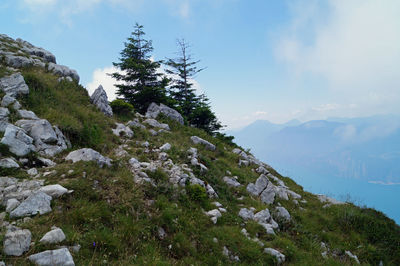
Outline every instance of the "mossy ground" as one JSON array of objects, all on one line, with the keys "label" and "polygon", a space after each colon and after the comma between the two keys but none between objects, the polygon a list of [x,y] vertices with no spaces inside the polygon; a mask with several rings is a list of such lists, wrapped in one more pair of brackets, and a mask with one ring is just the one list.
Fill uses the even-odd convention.
[{"label": "mossy ground", "polygon": [[[126,167],[128,158],[114,158],[113,149],[122,144],[121,139],[110,133],[116,118],[106,118],[91,104],[86,89],[73,82],[57,82],[57,77],[37,69],[25,69],[23,73],[31,93],[21,101],[25,108],[33,111],[39,116],[58,126],[72,142],[73,148],[88,147],[95,149],[114,160],[112,168],[100,168],[93,163],[68,163],[62,159],[68,151],[61,154],[54,160],[59,164],[54,169],[56,173],[45,177],[48,184],[59,183],[75,192],[52,202],[53,212],[35,217],[21,227],[31,229],[35,245],[20,258],[4,257],[0,259],[15,265],[27,265],[26,256],[54,247],[39,244],[39,239],[54,225],[62,228],[67,237],[64,245],[73,245],[79,243],[82,247],[79,253],[73,254],[76,265],[229,265],[236,264],[221,254],[224,246],[241,259],[238,265],[274,265],[276,260],[263,252],[263,247],[248,239],[240,231],[245,227],[252,237],[257,236],[265,245],[279,250],[286,255],[286,265],[350,265],[355,262],[343,255],[345,250],[353,251],[364,265],[377,265],[381,259],[385,265],[400,265],[400,229],[394,222],[377,211],[348,204],[324,208],[315,196],[305,191],[289,178],[274,173],[294,191],[302,195],[307,202],[302,210],[291,201],[278,201],[292,214],[293,222],[281,224],[281,231],[275,236],[267,235],[259,225],[253,222],[245,222],[237,216],[241,207],[254,207],[258,210],[275,207],[263,204],[257,199],[250,197],[244,186],[237,189],[229,188],[222,180],[228,169],[243,185],[253,181],[259,176],[249,167],[237,167],[238,157],[230,151],[235,147],[227,142],[215,139],[198,129],[177,124],[164,118],[159,119],[170,124],[171,131],[152,137],[147,130],[134,129],[135,134],[127,149],[131,156],[143,161],[155,160],[153,153],[145,153],[144,148],[135,141],[148,141],[153,149],[167,142],[173,146],[167,153],[174,163],[189,163],[186,150],[193,145],[189,136],[196,135],[217,145],[215,153],[196,145],[200,153],[199,160],[210,169],[206,174],[197,169],[193,173],[213,186],[219,196],[218,200],[227,210],[215,225],[202,212],[211,209],[213,200],[202,197],[201,191],[185,193],[184,189],[171,187],[166,173],[159,171],[148,174],[157,182],[157,187],[134,184],[132,173]],[[338,255],[324,260],[321,255],[320,241],[325,242]],[[158,239],[158,227],[163,227],[167,233],[165,239]]]}]

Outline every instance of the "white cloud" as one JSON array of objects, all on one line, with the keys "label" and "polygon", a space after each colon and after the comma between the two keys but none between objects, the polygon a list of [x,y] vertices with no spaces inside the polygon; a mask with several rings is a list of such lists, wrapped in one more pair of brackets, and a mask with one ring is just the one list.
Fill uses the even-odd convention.
[{"label": "white cloud", "polygon": [[339,104],[335,103],[330,103],[326,104],[323,104],[316,107],[313,107],[312,110],[314,111],[321,112],[325,112],[335,110],[341,107]]},{"label": "white cloud", "polygon": [[109,67],[95,69],[92,75],[92,81],[86,85],[86,87],[90,95],[94,92],[94,90],[98,88],[99,85],[102,85],[108,96],[109,101],[110,101],[114,100],[117,96],[116,94],[117,88],[113,85],[116,84],[115,78],[114,80],[111,76],[107,75],[118,71],[117,67],[111,66]]},{"label": "white cloud", "polygon": [[[374,112],[383,111],[400,111],[398,103],[400,99],[400,1],[394,0],[377,1],[373,0],[331,0],[329,1],[298,1],[296,5],[292,6],[293,17],[290,25],[282,34],[277,43],[276,50],[277,57],[288,65],[293,72],[301,76],[311,74],[317,77],[322,77],[328,84],[328,88],[337,96],[340,103],[347,103],[351,98],[354,109],[358,107],[359,113],[374,108]],[[333,106],[327,106],[316,107],[314,111],[332,110]]]}]

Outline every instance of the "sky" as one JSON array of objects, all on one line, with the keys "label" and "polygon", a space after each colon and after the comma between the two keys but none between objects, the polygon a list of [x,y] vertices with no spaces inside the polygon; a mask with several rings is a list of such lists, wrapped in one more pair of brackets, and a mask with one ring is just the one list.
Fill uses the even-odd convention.
[{"label": "sky", "polygon": [[283,123],[292,119],[304,121],[334,117],[356,117],[380,114],[400,114],[400,0],[378,0],[284,0],[280,1],[266,0],[1,0],[0,5],[0,32],[15,38],[21,38],[50,51],[57,56],[57,62],[77,70],[81,78],[81,84],[92,93],[101,83],[111,99],[115,98],[115,82],[106,74],[116,71],[111,62],[117,62],[124,43],[132,31],[135,22],[142,24],[147,38],[153,41],[154,50],[153,59],[159,60],[175,56],[177,38],[183,38],[190,43],[194,58],[201,60],[198,66],[207,68],[196,76],[196,88],[210,98],[212,107],[220,120],[229,129],[239,128],[261,119],[277,123]]}]

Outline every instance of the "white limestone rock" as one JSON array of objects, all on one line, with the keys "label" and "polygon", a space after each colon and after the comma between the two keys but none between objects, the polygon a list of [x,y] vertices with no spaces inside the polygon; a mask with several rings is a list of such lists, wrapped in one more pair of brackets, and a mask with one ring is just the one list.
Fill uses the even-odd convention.
[{"label": "white limestone rock", "polygon": [[276,258],[278,264],[283,264],[281,263],[285,262],[285,255],[284,255],[278,251],[274,249],[270,248],[266,248],[265,247],[264,252],[273,256]]},{"label": "white limestone rock", "polygon": [[53,250],[49,250],[35,254],[29,256],[28,259],[33,263],[34,263],[39,266],[74,266],[75,264],[73,260],[73,258],[68,249],[69,248],[61,248],[59,249]]},{"label": "white limestone rock", "polygon": [[66,160],[70,160],[74,163],[78,162],[79,161],[95,161],[101,168],[105,165],[110,167],[111,165],[111,159],[102,155],[98,152],[90,148],[81,148],[83,149],[76,150],[69,153],[65,159]]},{"label": "white limestone rock", "polygon": [[41,238],[39,242],[47,244],[57,244],[65,240],[66,238],[64,232],[59,228],[52,228],[52,230],[48,232]]},{"label": "white limestone rock", "polygon": [[52,210],[50,205],[52,198],[52,197],[48,195],[43,192],[37,192],[33,193],[26,199],[16,208],[12,211],[10,213],[10,217],[13,218],[23,217],[28,216],[32,216],[38,214],[45,214],[51,211]]},{"label": "white limestone rock", "polygon": [[39,190],[40,191],[45,193],[53,198],[57,198],[60,197],[66,193],[68,193],[68,190],[62,186],[58,184],[53,184],[55,185],[49,185],[41,187]]},{"label": "white limestone rock", "polygon": [[0,159],[0,168],[20,168],[19,164],[13,159],[13,158],[10,157],[6,158]]},{"label": "white limestone rock", "polygon": [[[166,130],[168,130],[169,132],[170,128],[169,125],[164,123],[160,123],[156,120],[155,119],[151,119],[149,118],[142,122],[156,128],[160,128]],[[157,132],[156,133],[157,135]]]},{"label": "white limestone rock", "polygon": [[241,208],[238,215],[240,215],[238,216],[245,220],[254,220],[254,211],[250,209],[245,208]]},{"label": "white limestone rock", "polygon": [[213,151],[215,151],[216,148],[215,145],[197,136],[193,136],[190,138],[193,143],[197,145],[198,144],[204,145],[206,149]]},{"label": "white limestone rock", "polygon": [[114,123],[116,124],[116,128],[114,129],[112,129],[113,134],[120,137],[125,137],[129,138],[133,137],[134,133],[129,127],[124,125],[125,124],[118,123]]},{"label": "white limestone rock", "polygon": [[236,179],[225,176],[224,178],[223,176],[223,180],[228,186],[235,187],[239,187],[241,185]]},{"label": "white limestone rock", "polygon": [[20,95],[25,95],[29,93],[29,89],[23,77],[20,73],[16,73],[9,76],[4,77],[0,79],[0,89],[5,93],[11,96],[16,97]]},{"label": "white limestone rock", "polygon": [[4,254],[11,256],[20,256],[25,252],[29,250],[32,236],[30,231],[27,229],[18,229],[14,230],[8,230],[5,236],[4,241],[4,245],[3,250]]},{"label": "white limestone rock", "polygon": [[173,120],[174,120],[183,125],[184,124],[184,120],[181,114],[175,110],[163,104],[158,105],[154,103],[151,103],[148,108],[146,113],[146,117],[149,118],[157,118],[160,113],[164,115]]},{"label": "white limestone rock", "polygon": [[91,101],[95,106],[96,104],[97,108],[107,116],[111,117],[113,114],[111,106],[109,105],[108,98],[106,91],[103,89],[102,85],[98,85],[100,86],[95,90],[91,96]]},{"label": "white limestone rock", "polygon": [[33,144],[33,139],[29,136],[27,135],[26,131],[21,128],[17,127],[13,125],[9,124],[6,128],[5,131],[3,138],[1,139],[1,143],[7,145],[9,148],[10,152],[18,156],[25,156],[29,153],[36,150]]}]

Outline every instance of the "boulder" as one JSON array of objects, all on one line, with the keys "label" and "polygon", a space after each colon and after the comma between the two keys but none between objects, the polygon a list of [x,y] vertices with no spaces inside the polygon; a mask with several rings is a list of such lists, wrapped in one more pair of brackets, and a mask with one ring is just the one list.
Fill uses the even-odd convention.
[{"label": "boulder", "polygon": [[353,259],[356,263],[356,264],[360,264],[358,257],[350,252],[351,251],[345,251],[345,253],[349,258]]},{"label": "boulder", "polygon": [[45,193],[53,198],[57,198],[60,197],[66,193],[68,193],[68,190],[62,186],[58,184],[53,184],[55,185],[49,185],[41,187],[39,190],[40,191]]},{"label": "boulder", "polygon": [[29,256],[28,259],[33,263],[40,266],[74,266],[75,264],[73,260],[72,256],[69,251],[68,248],[62,248],[54,250],[49,250],[35,254]]},{"label": "boulder", "polygon": [[4,254],[11,256],[20,256],[25,252],[29,250],[32,236],[30,231],[27,229],[17,229],[15,230],[8,230],[4,238],[4,245],[3,250]]},{"label": "boulder", "polygon": [[278,207],[275,208],[276,212],[275,211],[275,216],[273,216],[277,219],[288,221],[292,220],[291,219],[290,213],[286,210],[286,208],[278,206]]},{"label": "boulder", "polygon": [[122,137],[122,136],[125,137],[129,138],[133,137],[134,133],[129,127],[124,125],[124,124],[119,123],[115,123],[117,127],[114,129],[112,129],[113,134]]},{"label": "boulder", "polygon": [[1,106],[3,107],[7,107],[17,102],[16,98],[10,94],[6,94],[3,98],[1,102]]},{"label": "boulder", "polygon": [[52,230],[48,232],[41,238],[39,242],[47,244],[57,244],[65,240],[66,239],[65,235],[61,229],[56,227],[54,228],[52,228]]},{"label": "boulder", "polygon": [[69,142],[58,128],[59,127],[54,127],[45,119],[31,120],[17,120],[16,125],[24,129],[27,133],[27,134],[33,138],[35,147],[38,152],[44,155],[53,156],[58,153],[68,148]]},{"label": "boulder", "polygon": [[25,95],[29,93],[29,89],[23,77],[20,73],[16,73],[9,76],[4,77],[0,79],[0,89],[2,89],[4,93],[9,95],[15,97],[19,95]]},{"label": "boulder", "polygon": [[224,178],[223,176],[223,180],[228,186],[235,187],[239,187],[241,185],[236,179],[225,176]]},{"label": "boulder", "polygon": [[147,124],[153,127],[160,128],[166,130],[170,130],[170,129],[169,125],[164,123],[159,123],[157,120],[153,119],[149,119],[151,118],[147,119],[146,119],[143,123]]},{"label": "boulder", "polygon": [[103,88],[101,84],[93,93],[91,96],[91,101],[95,106],[96,104],[97,108],[107,116],[111,117],[113,114],[111,106],[109,104],[107,94],[105,90]]},{"label": "boulder", "polygon": [[262,210],[258,212],[254,215],[254,220],[258,222],[259,223],[269,223],[269,222],[271,218],[271,217],[270,213],[268,209],[264,209],[266,210]]},{"label": "boulder", "polygon": [[209,142],[197,136],[192,136],[191,139],[192,142],[197,145],[198,144],[204,145],[206,149],[213,151],[215,151],[216,148],[214,144],[212,144]]},{"label": "boulder", "polygon": [[20,167],[16,161],[12,158],[2,158],[4,159],[0,159],[0,168],[18,168]]},{"label": "boulder", "polygon": [[23,217],[28,216],[32,216],[38,214],[45,214],[51,211],[52,210],[50,205],[52,198],[52,197],[44,193],[45,192],[38,192],[32,193],[28,198],[24,200],[21,204],[10,213],[10,217],[13,218]]},{"label": "boulder", "polygon": [[103,156],[98,152],[90,148],[81,148],[83,149],[76,150],[69,153],[65,159],[66,160],[70,160],[74,163],[78,162],[79,161],[95,161],[101,168],[105,165],[107,166],[111,166],[111,159],[107,157]]},{"label": "boulder", "polygon": [[275,257],[277,261],[278,264],[280,264],[284,262],[285,262],[285,255],[284,255],[278,251],[274,249],[270,248],[266,248],[265,247],[264,252]]},{"label": "boulder", "polygon": [[22,129],[13,125],[9,124],[6,128],[3,138],[1,139],[1,143],[7,145],[9,148],[10,152],[18,156],[25,156],[32,151],[36,150],[34,146],[33,145],[33,139],[26,134],[25,130]]},{"label": "boulder", "polygon": [[158,105],[154,103],[151,103],[148,108],[146,113],[146,117],[149,118],[157,118],[157,116],[161,113],[167,117],[178,122],[179,123],[183,125],[184,124],[184,120],[181,114],[177,111],[163,104]]},{"label": "boulder", "polygon": [[267,186],[267,188],[261,193],[260,198],[263,203],[268,204],[272,204],[274,202],[276,193],[275,192],[275,186],[270,182]]},{"label": "boulder", "polygon": [[215,224],[217,223],[218,217],[219,219],[222,215],[221,213],[218,209],[215,209],[211,210],[207,212],[206,211],[206,215],[210,217],[211,221]]},{"label": "boulder", "polygon": [[245,220],[253,220],[254,218],[254,214],[252,210],[250,209],[245,208],[241,208],[238,215]]}]

